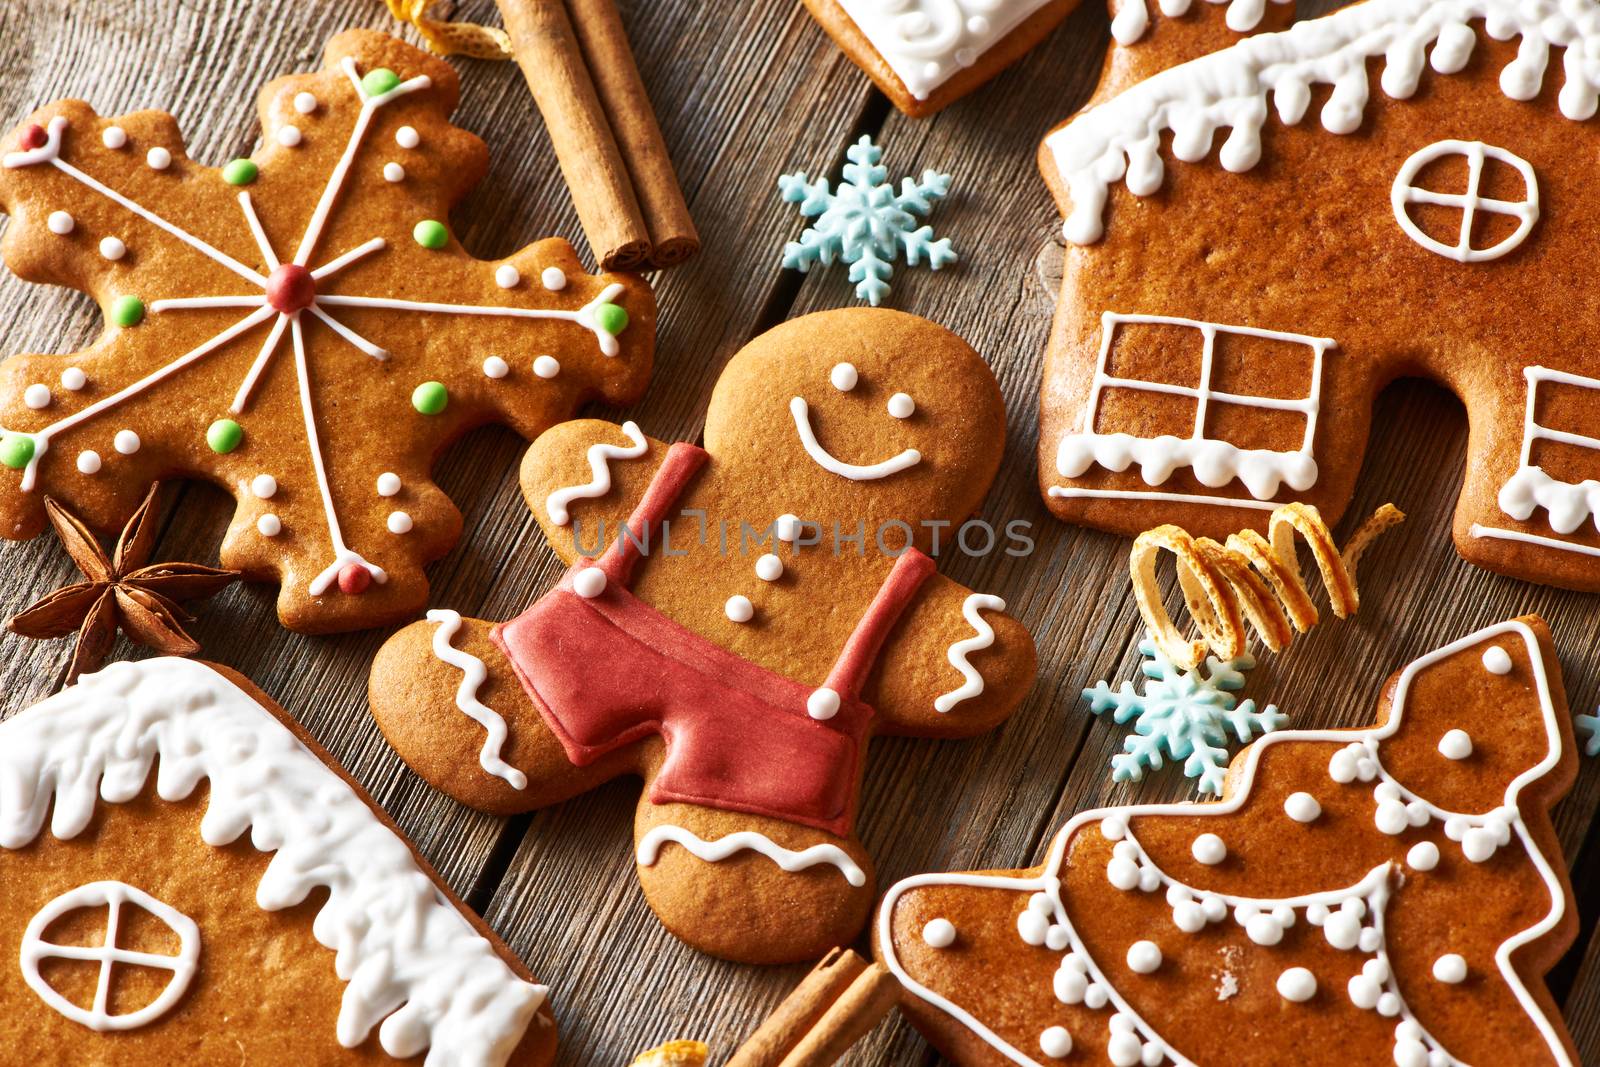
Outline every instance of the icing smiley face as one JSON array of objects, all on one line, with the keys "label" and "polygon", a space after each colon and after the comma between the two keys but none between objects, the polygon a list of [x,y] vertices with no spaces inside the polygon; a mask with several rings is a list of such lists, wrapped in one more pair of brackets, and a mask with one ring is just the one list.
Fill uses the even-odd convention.
[{"label": "icing smiley face", "polygon": [[[819,466],[832,473],[854,481],[869,481],[887,477],[905,470],[921,462],[921,452],[914,448],[908,448],[883,461],[866,464],[847,463],[832,455],[818,442],[812,423],[808,404],[803,396],[794,396],[790,402],[790,409],[800,441],[806,452]],[[830,372],[829,378],[835,389],[849,393],[860,383],[860,374],[852,363],[837,363]],[[889,413],[905,412],[894,417],[903,419],[909,417],[913,410],[913,404],[908,394],[896,393],[888,403]]]}]

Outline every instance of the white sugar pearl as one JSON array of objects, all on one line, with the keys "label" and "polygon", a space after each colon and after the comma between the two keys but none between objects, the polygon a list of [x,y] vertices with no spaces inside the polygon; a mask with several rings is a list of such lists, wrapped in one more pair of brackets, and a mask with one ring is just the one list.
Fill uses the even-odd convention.
[{"label": "white sugar pearl", "polygon": [[807,710],[810,717],[817,720],[828,720],[836,715],[841,705],[841,699],[838,693],[831,689],[825,687],[814,690],[807,699]]},{"label": "white sugar pearl", "polygon": [[559,291],[565,288],[568,282],[565,272],[559,267],[551,266],[543,269],[541,273],[541,283],[548,291]]},{"label": "white sugar pearl", "polygon": [[124,455],[130,455],[138,452],[141,446],[141,441],[138,434],[130,429],[119,430],[115,435],[113,443],[116,451]]},{"label": "white sugar pearl", "polygon": [[1102,819],[1100,825],[1100,832],[1107,840],[1120,841],[1127,833],[1128,827],[1126,819],[1122,816],[1113,814]]},{"label": "white sugar pearl", "polygon": [[293,100],[294,109],[301,114],[309,114],[315,111],[319,105],[315,96],[309,92],[302,91],[295,96]]},{"label": "white sugar pearl", "polygon": [[489,356],[482,365],[483,374],[492,379],[504,378],[509,372],[509,365],[501,356]]},{"label": "white sugar pearl", "polygon": [[392,472],[383,472],[376,480],[376,491],[380,497],[392,497],[400,492],[402,484],[400,477]]},{"label": "white sugar pearl", "polygon": [[1422,872],[1432,871],[1438,864],[1440,857],[1440,853],[1437,845],[1430,841],[1423,841],[1413,846],[1408,852],[1406,858],[1407,865],[1413,869]]},{"label": "white sugar pearl", "polygon": [[553,379],[560,373],[561,367],[559,361],[548,355],[541,355],[534,360],[533,369],[536,376],[542,379]]},{"label": "white sugar pearl", "polygon": [[792,514],[785,513],[779,516],[775,523],[775,535],[784,542],[795,542],[800,535],[801,529],[801,522],[798,517]]},{"label": "white sugar pearl", "polygon": [[755,565],[755,572],[761,580],[769,582],[775,581],[783,574],[784,568],[781,558],[774,553],[767,553],[759,557]]},{"label": "white sugar pearl", "polygon": [[1473,745],[1470,735],[1460,729],[1451,729],[1445,733],[1439,741],[1438,748],[1441,754],[1452,760],[1461,760],[1470,756],[1473,750]]},{"label": "white sugar pearl", "polygon": [[1440,982],[1453,985],[1461,982],[1467,977],[1467,964],[1463,957],[1458,954],[1451,953],[1442,956],[1435,961],[1432,968],[1433,977]]},{"label": "white sugar pearl", "polygon": [[907,394],[903,393],[895,393],[889,400],[887,404],[887,412],[896,419],[905,419],[911,416],[915,410],[914,400]]},{"label": "white sugar pearl", "polygon": [[123,148],[127,142],[127,134],[121,127],[113,125],[106,128],[102,133],[101,139],[104,147],[115,150]]},{"label": "white sugar pearl", "polygon": [[1040,1048],[1044,1055],[1051,1058],[1063,1058],[1071,1053],[1073,1045],[1071,1034],[1063,1027],[1055,1024],[1042,1032],[1039,1040]]},{"label": "white sugar pearl", "polygon": [[99,241],[99,251],[102,257],[110,261],[120,260],[126,253],[126,247],[123,241],[114,236],[108,236]]},{"label": "white sugar pearl", "polygon": [[1492,646],[1483,653],[1482,660],[1484,667],[1491,673],[1498,675],[1504,675],[1510,672],[1513,665],[1510,655],[1501,646]]},{"label": "white sugar pearl", "polygon": [[256,528],[261,535],[267,537],[275,537],[282,531],[282,524],[280,518],[274,514],[268,513],[260,516],[256,523]]},{"label": "white sugar pearl", "polygon": [[397,510],[389,514],[386,521],[387,528],[391,533],[399,535],[410,532],[414,525],[411,517],[407,512]]},{"label": "white sugar pearl", "polygon": [[728,598],[724,607],[726,617],[733,622],[742,623],[750,621],[754,613],[753,605],[747,596],[735,595]]},{"label": "white sugar pearl", "polygon": [[49,387],[41,383],[35,383],[30,385],[25,389],[23,397],[25,405],[31,409],[38,410],[46,407],[51,403],[52,395]]},{"label": "white sugar pearl", "polygon": [[854,389],[858,383],[859,377],[857,369],[851,364],[847,362],[842,362],[835,365],[830,372],[830,380],[834,387],[841,391],[849,391]]},{"label": "white sugar pearl", "polygon": [[76,367],[70,367],[62,371],[60,378],[63,388],[74,392],[83,389],[87,383],[87,378],[84,371]]},{"label": "white sugar pearl", "polygon": [[396,162],[388,162],[383,166],[382,173],[385,180],[391,183],[397,183],[403,181],[406,176],[405,168],[400,164]]},{"label": "white sugar pearl", "polygon": [[606,574],[599,566],[590,566],[578,572],[573,579],[573,587],[579,596],[587,599],[591,599],[600,595],[606,587]]},{"label": "white sugar pearl", "polygon": [[76,461],[76,465],[79,472],[87,475],[97,473],[101,468],[102,460],[98,452],[91,450],[86,450],[79,453]]},{"label": "white sugar pearl", "polygon": [[1205,833],[1195,837],[1191,850],[1196,861],[1209,866],[1218,864],[1226,858],[1227,852],[1226,846],[1220,837],[1213,833]]},{"label": "white sugar pearl", "polygon": [[1317,819],[1321,813],[1320,803],[1311,794],[1304,792],[1296,792],[1291,794],[1285,799],[1284,808],[1287,815],[1296,822],[1303,823],[1309,823]]},{"label": "white sugar pearl", "polygon": [[1147,940],[1135,941],[1126,954],[1128,967],[1137,974],[1150,974],[1159,968],[1163,961],[1162,952],[1156,944]]},{"label": "white sugar pearl", "polygon": [[263,499],[270,499],[277,493],[278,485],[274,477],[269,474],[259,474],[251,481],[251,491],[256,498]]},{"label": "white sugar pearl", "polygon": [[495,282],[500,288],[507,289],[513,288],[521,282],[521,276],[519,270],[512,264],[506,263],[498,266],[494,273]]},{"label": "white sugar pearl", "polygon": [[953,944],[956,936],[956,930],[953,924],[946,918],[935,918],[925,925],[922,934],[924,942],[930,947],[938,949],[946,948]]},{"label": "white sugar pearl", "polygon": [[151,148],[146,155],[146,161],[149,167],[156,170],[165,170],[170,166],[172,159],[170,152],[164,147],[157,146]]},{"label": "white sugar pearl", "polygon": [[66,235],[71,233],[75,227],[75,221],[72,215],[65,211],[57,210],[48,215],[47,226],[50,231],[57,235]]},{"label": "white sugar pearl", "polygon": [[1302,1003],[1308,1000],[1317,992],[1317,981],[1313,973],[1305,967],[1292,967],[1281,973],[1276,983],[1277,990],[1283,998],[1294,1003]]},{"label": "white sugar pearl", "polygon": [[291,125],[287,125],[280,128],[277,134],[277,142],[284,147],[294,147],[300,144],[302,140],[302,133],[298,127]]},{"label": "white sugar pearl", "polygon": [[395,134],[396,143],[402,148],[414,149],[420,144],[420,137],[418,133],[413,127],[407,125],[399,128]]}]

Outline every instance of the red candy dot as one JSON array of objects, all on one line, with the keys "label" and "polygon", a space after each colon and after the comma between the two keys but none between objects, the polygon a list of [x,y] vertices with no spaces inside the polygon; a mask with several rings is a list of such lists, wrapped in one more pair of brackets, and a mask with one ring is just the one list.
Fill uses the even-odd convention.
[{"label": "red candy dot", "polygon": [[341,592],[350,595],[360,595],[371,585],[372,577],[368,569],[360,563],[349,563],[338,572],[338,586]]},{"label": "red candy dot", "polygon": [[280,313],[292,314],[312,305],[316,295],[315,282],[307,268],[287,262],[273,270],[268,278],[265,291],[268,304]]},{"label": "red candy dot", "polygon": [[23,130],[20,140],[21,147],[25,150],[35,149],[43,146],[47,143],[48,137],[47,132],[44,127],[38,124],[31,124]]}]

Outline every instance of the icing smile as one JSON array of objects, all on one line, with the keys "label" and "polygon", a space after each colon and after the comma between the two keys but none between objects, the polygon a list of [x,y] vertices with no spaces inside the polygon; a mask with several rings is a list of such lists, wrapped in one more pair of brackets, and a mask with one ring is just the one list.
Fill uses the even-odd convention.
[{"label": "icing smile", "polygon": [[808,455],[820,466],[830,472],[852,480],[863,481],[880,479],[910,468],[922,460],[919,450],[909,448],[886,460],[868,465],[860,465],[843,462],[832,455],[818,442],[811,424],[808,405],[803,397],[795,396],[790,400],[790,409],[795,421],[797,434]]}]

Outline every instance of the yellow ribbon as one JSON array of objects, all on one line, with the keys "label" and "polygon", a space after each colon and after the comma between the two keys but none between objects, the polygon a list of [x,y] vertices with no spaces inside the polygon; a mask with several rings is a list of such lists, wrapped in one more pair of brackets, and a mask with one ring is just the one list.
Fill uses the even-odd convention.
[{"label": "yellow ribbon", "polygon": [[440,55],[463,54],[479,59],[504,60],[513,58],[510,38],[503,29],[467,23],[458,23],[431,17],[428,11],[442,5],[446,0],[386,0],[389,11],[395,18],[416,28],[431,51]]}]

